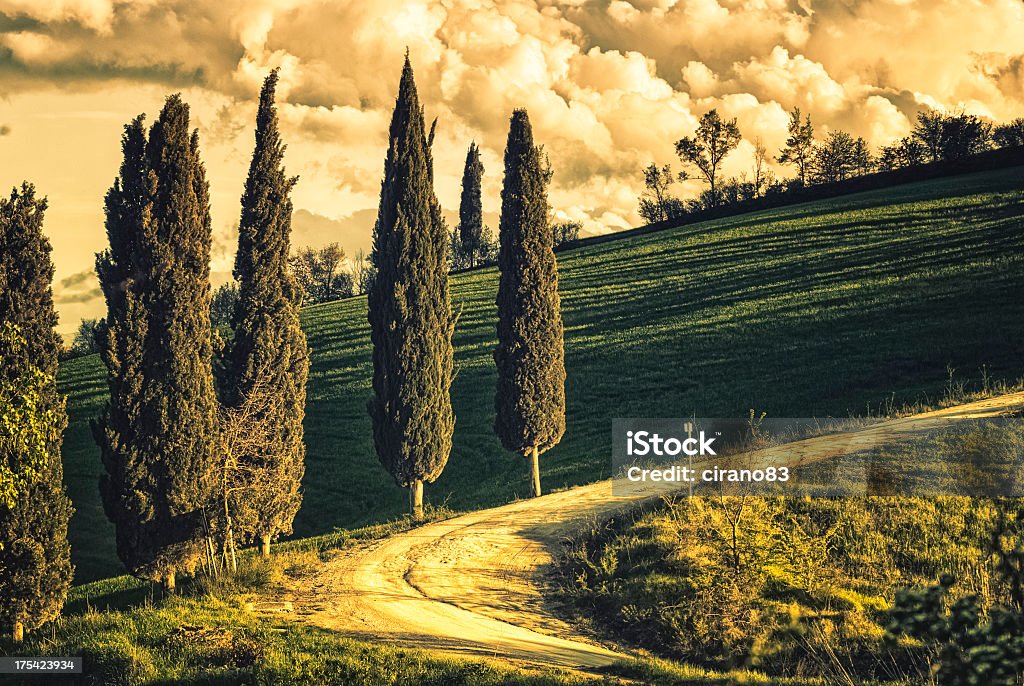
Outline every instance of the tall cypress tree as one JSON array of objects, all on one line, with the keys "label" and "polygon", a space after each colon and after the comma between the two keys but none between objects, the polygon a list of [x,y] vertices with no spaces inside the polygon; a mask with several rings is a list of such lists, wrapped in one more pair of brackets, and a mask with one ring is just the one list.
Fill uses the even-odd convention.
[{"label": "tall cypress tree", "polygon": [[546,188],[548,173],[539,148],[535,146],[526,110],[516,110],[512,116],[504,160],[505,168],[500,226],[497,346],[494,355],[498,373],[495,430],[505,448],[530,458],[532,484],[535,497],[541,494],[538,455],[556,445],[565,432],[565,391],[564,346],[556,261],[553,249],[553,236],[548,224],[548,206]]},{"label": "tall cypress tree", "polygon": [[410,507],[414,518],[422,517],[422,482],[433,482],[442,473],[451,449],[454,420],[450,396],[453,365],[452,335],[454,324],[449,295],[446,265],[447,232],[433,188],[433,171],[430,144],[434,135],[427,136],[410,63],[407,54],[391,124],[372,254],[377,273],[368,294],[373,354],[373,398],[367,403],[373,426],[377,456],[399,485],[410,489]]},{"label": "tall cypress tree", "polygon": [[481,185],[484,168],[481,160],[478,146],[473,141],[467,153],[462,182],[462,189],[459,214],[460,218],[459,227],[461,245],[464,252],[469,256],[471,267],[476,265],[481,248],[483,230],[482,197]]},{"label": "tall cypress tree", "polygon": [[53,306],[51,286],[53,274],[49,243],[41,231],[47,202],[36,198],[34,188],[26,182],[7,199],[0,199],[0,319],[11,332],[17,326],[16,339],[0,341],[0,387],[22,396],[5,399],[21,406],[26,424],[12,429],[32,429],[32,447],[0,430],[0,461],[21,477],[19,488],[9,490],[10,501],[0,503],[0,622],[19,641],[25,629],[31,629],[59,615],[73,574],[67,530],[72,509],[64,488],[61,455],[63,432],[67,424],[63,397],[58,394],[55,380],[61,341],[55,330],[57,316]]},{"label": "tall cypress tree", "polygon": [[232,322],[235,334],[227,353],[225,400],[233,408],[260,392],[275,396],[271,399],[262,399],[256,420],[265,426],[260,454],[241,457],[249,464],[241,472],[260,476],[257,480],[236,491],[230,500],[234,527],[245,540],[261,540],[263,556],[268,556],[270,540],[274,536],[291,533],[293,521],[301,503],[300,485],[304,470],[303,418],[305,409],[308,356],[306,340],[299,323],[298,306],[301,295],[288,267],[292,206],[289,194],[298,179],[286,177],[283,165],[284,146],[280,138],[274,98],[278,75],[275,69],[263,83],[257,117],[256,141],[242,202],[238,249],[233,273],[240,287]]},{"label": "tall cypress tree", "polygon": [[191,571],[199,558],[215,481],[216,407],[212,371],[209,269],[211,234],[208,187],[200,158],[197,132],[190,133],[188,108],[176,94],[168,98],[146,141],[141,116],[126,127],[122,143],[124,156],[119,176],[106,196],[106,226],[111,248],[97,256],[97,270],[108,306],[105,328],[99,337],[102,356],[107,366],[111,399],[94,431],[107,473],[100,480],[106,514],[116,526],[118,555],[128,570],[139,577],[162,581],[167,589],[174,589],[176,571]]}]

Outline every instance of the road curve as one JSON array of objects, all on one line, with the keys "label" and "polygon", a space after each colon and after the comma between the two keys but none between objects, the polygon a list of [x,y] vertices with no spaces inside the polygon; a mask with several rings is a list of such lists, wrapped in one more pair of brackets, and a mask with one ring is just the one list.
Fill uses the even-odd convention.
[{"label": "road curve", "polygon": [[[543,574],[562,539],[586,521],[621,508],[644,496],[614,497],[609,480],[430,524],[353,550],[342,550],[314,573],[295,581],[286,597],[293,602],[297,620],[364,639],[478,657],[486,656],[544,667],[597,668],[627,657],[623,654],[587,640],[548,611],[541,589]],[[860,430],[809,439],[771,450],[774,465],[784,450],[798,464],[807,464],[871,445],[905,439],[921,430],[928,430],[963,419],[997,416],[1024,407],[1023,392],[881,423]]]}]

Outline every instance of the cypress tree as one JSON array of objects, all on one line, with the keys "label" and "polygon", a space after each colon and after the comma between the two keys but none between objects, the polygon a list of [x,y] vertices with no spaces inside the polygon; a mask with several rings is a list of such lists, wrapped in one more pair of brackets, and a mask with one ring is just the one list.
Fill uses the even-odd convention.
[{"label": "cypress tree", "polygon": [[541,494],[538,455],[557,444],[565,431],[564,348],[556,259],[553,250],[553,236],[548,224],[547,180],[549,175],[540,148],[534,146],[532,130],[526,110],[516,110],[512,117],[504,160],[505,168],[500,225],[497,345],[494,355],[498,373],[495,430],[505,448],[530,458],[532,485],[535,497]]},{"label": "cypress tree", "polygon": [[276,396],[258,404],[262,411],[257,419],[265,425],[265,440],[258,455],[245,456],[248,468],[242,472],[261,475],[257,481],[239,489],[231,500],[233,527],[244,540],[261,540],[263,556],[268,556],[271,537],[292,532],[292,524],[301,502],[300,485],[304,470],[303,426],[308,372],[307,342],[299,324],[298,306],[301,294],[288,268],[292,206],[289,194],[297,179],[286,177],[283,166],[284,146],[280,138],[274,98],[278,75],[275,69],[263,83],[257,117],[256,141],[242,202],[238,249],[233,273],[240,289],[233,316],[234,337],[227,354],[225,401],[234,408],[259,391]]},{"label": "cypress tree", "polygon": [[484,169],[476,143],[472,142],[467,154],[462,182],[462,189],[459,214],[460,218],[459,227],[459,233],[462,249],[469,258],[471,267],[476,265],[477,259],[480,252],[483,231],[482,198],[481,186]]},{"label": "cypress tree", "polygon": [[107,366],[110,400],[94,430],[106,472],[100,482],[105,510],[116,529],[118,555],[129,571],[139,577],[162,581],[168,590],[174,589],[176,572],[193,570],[200,554],[215,482],[216,408],[212,371],[209,269],[211,234],[208,188],[199,152],[197,131],[190,134],[188,108],[177,94],[168,98],[147,139],[140,116],[125,127],[121,173],[106,197],[106,227],[111,248],[97,256],[97,270],[108,307],[106,322],[99,336],[102,357]]},{"label": "cypress tree", "polygon": [[[6,199],[0,199],[0,320],[8,331],[0,345],[0,388],[6,416],[15,406],[19,409],[17,425],[0,429],[0,460],[12,473],[15,488],[3,488],[9,497],[0,501],[0,623],[19,642],[24,632],[56,617],[62,609],[73,574],[67,530],[72,509],[64,487],[61,456],[63,432],[67,424],[63,398],[57,392],[55,381],[61,340],[55,329],[57,318],[53,305],[51,286],[53,274],[50,244],[41,231],[47,202],[36,198],[34,187],[26,183]],[[28,431],[30,441],[19,440],[18,434]]]},{"label": "cypress tree", "polygon": [[377,456],[399,485],[410,489],[410,508],[415,519],[422,516],[422,482],[433,482],[442,473],[451,449],[454,420],[450,396],[453,365],[452,335],[454,323],[449,296],[446,263],[448,235],[433,188],[433,172],[430,148],[433,130],[428,138],[407,54],[392,119],[372,255],[377,272],[368,294],[373,354],[373,396],[368,404]]}]

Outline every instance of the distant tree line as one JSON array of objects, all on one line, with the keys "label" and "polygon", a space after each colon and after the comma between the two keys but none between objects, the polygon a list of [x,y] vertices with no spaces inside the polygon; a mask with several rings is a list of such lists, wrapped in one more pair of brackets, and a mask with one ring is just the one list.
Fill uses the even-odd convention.
[{"label": "distant tree line", "polygon": [[[785,144],[774,159],[777,163],[793,167],[796,175],[791,179],[779,179],[766,167],[770,157],[760,139],[754,141],[754,162],[750,170],[735,177],[723,178],[720,172],[724,159],[739,146],[742,138],[736,119],[724,120],[714,108],[703,116],[694,135],[681,138],[674,147],[684,169],[676,173],[669,164],[661,166],[651,163],[643,170],[644,189],[639,198],[638,214],[649,223],[681,218],[710,209],[817,185],[834,183],[876,172],[908,168],[934,162],[956,161],[998,147],[1024,146],[1024,117],[996,126],[978,116],[964,113],[949,114],[932,110],[919,113],[911,134],[873,153],[865,139],[840,130],[831,130],[823,140],[816,139],[811,117],[795,107],[790,116]],[[708,186],[696,199],[683,200],[672,194],[673,184],[696,177]]]}]

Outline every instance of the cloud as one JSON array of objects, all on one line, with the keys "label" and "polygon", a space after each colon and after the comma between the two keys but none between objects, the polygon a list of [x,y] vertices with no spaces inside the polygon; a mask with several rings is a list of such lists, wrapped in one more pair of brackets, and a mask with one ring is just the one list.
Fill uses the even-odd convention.
[{"label": "cloud", "polygon": [[87,283],[98,283],[95,271],[90,269],[79,272],[63,279],[59,283],[58,287],[60,291],[75,289],[80,286]]},{"label": "cloud", "polygon": [[321,247],[330,243],[338,242],[345,250],[347,255],[352,256],[359,250],[369,252],[372,241],[372,232],[377,212],[375,208],[359,211],[348,217],[334,220],[303,209],[297,210],[292,217],[292,241],[293,250],[302,247]]},{"label": "cloud", "polygon": [[60,280],[55,289],[54,302],[58,305],[80,305],[94,302],[102,299],[103,295],[99,285],[98,277],[93,269],[88,269],[73,274]]},{"label": "cloud", "polygon": [[9,16],[26,18],[45,23],[73,23],[102,35],[108,34],[111,29],[111,24],[114,14],[114,6],[112,0],[48,0],[42,3],[35,0],[0,0],[0,13]]},{"label": "cloud", "polygon": [[[18,27],[0,31],[0,77],[9,93],[70,84],[77,88],[96,88],[109,81],[156,83],[176,88],[201,85],[224,91],[232,90],[231,74],[244,53],[233,34],[232,21],[236,15],[230,3],[147,0],[130,3],[114,3],[101,0],[60,0],[44,3],[27,0],[0,0],[0,14]],[[18,21],[27,16],[32,22]]]},{"label": "cloud", "polygon": [[799,54],[791,56],[786,48],[777,45],[766,57],[754,58],[734,66],[738,84],[749,92],[755,92],[766,98],[780,102],[787,108],[798,106],[827,117],[840,111],[848,104],[851,96],[847,88],[832,78],[824,66]]},{"label": "cloud", "polygon": [[10,135],[11,131],[11,127],[8,125],[0,125],[0,136],[5,136]]},{"label": "cloud", "polygon": [[[439,119],[434,152],[437,194],[449,220],[457,213],[463,161],[471,139],[481,145],[485,167],[484,208],[490,217],[498,211],[508,119],[514,107],[528,107],[537,143],[543,144],[555,170],[550,195],[557,217],[582,221],[588,233],[636,224],[642,167],[651,162],[677,164],[672,144],[695,130],[700,117],[712,108],[737,121],[746,140],[726,161],[726,174],[749,173],[756,138],[775,154],[785,139],[789,110],[798,106],[811,116],[821,136],[839,127],[878,146],[906,133],[922,107],[961,108],[1006,120],[1020,115],[1024,97],[1024,61],[1018,39],[1024,32],[1024,4],[1017,0],[945,0],[941,4],[887,0],[491,0],[328,2],[324,0],[0,0],[0,88],[11,100],[50,93],[46,116],[61,117],[60,99],[83,93],[123,95],[103,109],[123,111],[118,127],[170,89],[184,89],[202,135],[218,228],[237,218],[237,197],[252,148],[252,124],[260,83],[271,68],[280,68],[279,109],[288,173],[301,177],[294,194],[293,244],[318,246],[338,240],[350,254],[369,247],[402,54],[408,45],[426,117]],[[232,231],[218,230],[214,271],[229,272],[235,241]],[[116,164],[109,160],[92,166],[83,155],[82,178],[109,178]],[[5,147],[30,136],[36,120],[11,118],[3,117],[20,132]],[[92,207],[97,244],[102,244],[101,203]],[[86,223],[51,228],[56,242]],[[54,172],[51,183],[64,183],[67,176]],[[118,130],[111,134],[111,151],[116,152]]]},{"label": "cloud", "polygon": [[82,304],[91,303],[103,297],[102,290],[98,287],[85,291],[74,293],[68,293],[57,296],[54,302],[59,305],[76,304]]},{"label": "cloud", "polygon": [[979,67],[983,74],[992,81],[1002,94],[1018,102],[1024,102],[1024,55],[1016,55],[1006,58],[1002,54],[979,56]]}]

